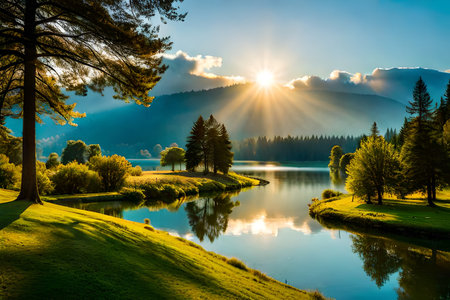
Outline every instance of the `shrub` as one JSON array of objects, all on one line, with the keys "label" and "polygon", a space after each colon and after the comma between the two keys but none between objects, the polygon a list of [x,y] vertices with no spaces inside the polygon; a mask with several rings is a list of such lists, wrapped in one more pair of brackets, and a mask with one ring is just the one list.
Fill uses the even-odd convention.
[{"label": "shrub", "polygon": [[50,154],[46,163],[46,165],[45,163],[47,169],[55,168],[56,167],[60,164],[59,159],[59,158],[58,154],[53,152],[53,153]]},{"label": "shrub", "polygon": [[167,183],[159,184],[145,183],[140,186],[144,194],[146,199],[160,199],[164,202],[169,203],[173,201],[178,198],[185,197],[186,195],[185,191],[181,188],[176,185]]},{"label": "shrub", "polygon": [[342,194],[338,191],[336,191],[329,189],[325,189],[322,193],[322,199],[327,199],[335,197],[340,195]]},{"label": "shrub", "polygon": [[139,189],[128,188],[124,187],[120,192],[121,195],[123,195],[124,199],[128,201],[139,202],[143,201],[145,197],[144,193]]},{"label": "shrub", "polygon": [[51,180],[52,180],[55,186],[54,192],[60,194],[70,194],[91,192],[95,192],[100,191],[100,178],[98,174],[94,171],[90,170],[86,165],[80,164],[75,161],[59,167],[55,173],[51,176]]},{"label": "shrub", "polygon": [[142,168],[140,166],[136,166],[131,168],[130,169],[129,175],[130,174],[132,176],[141,176],[142,174]]},{"label": "shrub", "polygon": [[150,219],[149,218],[145,218],[144,221],[145,224],[150,225]]},{"label": "shrub", "polygon": [[122,156],[116,155],[110,156],[95,156],[90,159],[89,164],[90,168],[95,171],[100,175],[104,191],[113,191],[120,190],[123,186],[125,182],[125,179],[131,168],[131,164]]},{"label": "shrub", "polygon": [[251,270],[251,274],[252,273],[261,280],[267,281],[271,280],[270,279],[267,275],[263,273],[258,270]]},{"label": "shrub", "polygon": [[0,154],[0,188],[14,188],[16,184],[20,181],[20,167],[17,167],[13,164],[9,162],[9,158],[5,155],[4,154]]},{"label": "shrub", "polygon": [[239,269],[246,271],[248,270],[247,266],[241,261],[236,258],[233,257],[233,258],[227,260],[227,263]]},{"label": "shrub", "polygon": [[38,190],[41,195],[46,195],[52,193],[54,189],[54,186],[52,182],[49,177],[48,178],[47,172],[42,172],[38,171],[36,175],[37,175],[37,182]]}]

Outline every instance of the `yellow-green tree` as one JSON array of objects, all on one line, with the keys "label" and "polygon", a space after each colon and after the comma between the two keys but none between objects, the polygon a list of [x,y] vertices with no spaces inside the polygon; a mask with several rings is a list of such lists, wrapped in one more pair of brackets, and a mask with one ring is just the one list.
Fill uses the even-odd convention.
[{"label": "yellow-green tree", "polygon": [[181,163],[183,163],[185,158],[185,150],[181,148],[177,147],[169,147],[171,148],[167,148],[161,152],[161,158],[160,163],[162,166],[166,166],[171,165],[172,169],[173,172],[175,168],[175,164],[180,164],[180,171],[181,169]]}]

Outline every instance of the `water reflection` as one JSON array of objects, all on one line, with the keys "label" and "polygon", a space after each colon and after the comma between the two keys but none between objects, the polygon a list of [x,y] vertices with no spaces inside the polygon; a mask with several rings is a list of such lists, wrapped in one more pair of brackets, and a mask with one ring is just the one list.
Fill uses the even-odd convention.
[{"label": "water reflection", "polygon": [[364,235],[352,235],[352,250],[359,255],[363,262],[363,268],[367,275],[376,283],[378,287],[382,287],[392,274],[399,272],[399,286],[396,290],[399,299],[450,299],[450,253],[432,249],[424,248],[391,240],[384,238],[375,237]]},{"label": "water reflection", "polygon": [[200,199],[196,201],[188,203],[185,207],[189,221],[192,231],[200,241],[203,241],[205,236],[212,242],[227,229],[229,217],[233,209],[236,204],[231,200],[230,194],[222,194],[212,198],[210,197]]}]

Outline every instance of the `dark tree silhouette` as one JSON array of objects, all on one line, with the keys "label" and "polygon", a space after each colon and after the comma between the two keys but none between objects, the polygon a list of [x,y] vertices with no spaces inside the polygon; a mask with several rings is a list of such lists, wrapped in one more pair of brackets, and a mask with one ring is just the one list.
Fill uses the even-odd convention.
[{"label": "dark tree silhouette", "polygon": [[130,1],[122,0],[100,1],[48,0],[5,0],[0,2],[0,42],[2,46],[0,50],[0,77],[8,79],[2,82],[2,94],[6,97],[0,97],[1,105],[9,108],[16,105],[23,108],[23,167],[21,191],[18,198],[40,203],[36,180],[36,156],[35,123],[38,118],[36,114],[47,113],[61,121],[72,122],[73,118],[82,116],[73,111],[75,105],[65,105],[67,97],[61,92],[61,88],[75,92],[79,95],[86,95],[88,88],[100,92],[107,86],[113,86],[115,93],[115,98],[149,106],[153,98],[148,94],[167,67],[161,64],[162,57],[156,56],[171,47],[168,38],[158,38],[158,27],[152,26],[151,21],[156,14],[163,20],[183,20],[186,15],[180,14],[174,4],[178,0],[156,1]]},{"label": "dark tree silhouette", "polygon": [[194,171],[197,166],[202,162],[204,158],[203,154],[205,149],[205,123],[201,115],[194,124],[190,133],[190,135],[187,140],[186,149],[185,159],[186,163],[186,169],[190,171]]},{"label": "dark tree silhouette", "polygon": [[87,162],[88,157],[89,153],[88,151],[88,147],[84,142],[80,140],[76,141],[72,140],[68,140],[67,143],[66,147],[63,149],[61,157],[61,163],[66,164],[73,161],[77,161],[79,163],[83,164]]}]

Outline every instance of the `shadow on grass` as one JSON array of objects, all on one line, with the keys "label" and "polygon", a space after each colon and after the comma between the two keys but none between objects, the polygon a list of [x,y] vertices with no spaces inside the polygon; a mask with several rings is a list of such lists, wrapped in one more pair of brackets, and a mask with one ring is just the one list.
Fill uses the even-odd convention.
[{"label": "shadow on grass", "polygon": [[45,240],[37,247],[31,245],[21,248],[0,250],[0,264],[12,270],[21,277],[21,282],[12,281],[5,292],[9,296],[49,298],[58,298],[68,294],[70,298],[122,299],[120,298],[137,299],[151,298],[160,299],[184,299],[187,295],[182,291],[203,290],[215,295],[222,295],[233,298],[237,297],[221,287],[221,283],[206,272],[205,266],[200,265],[182,252],[155,240],[128,230],[120,224],[108,221],[98,222],[94,219],[87,221],[76,218],[65,217],[62,222],[50,222],[28,217],[23,220],[46,235]]},{"label": "shadow on grass", "polygon": [[29,201],[11,201],[4,203],[0,203],[0,230],[8,226],[15,221],[20,218],[20,216],[32,203]]}]

